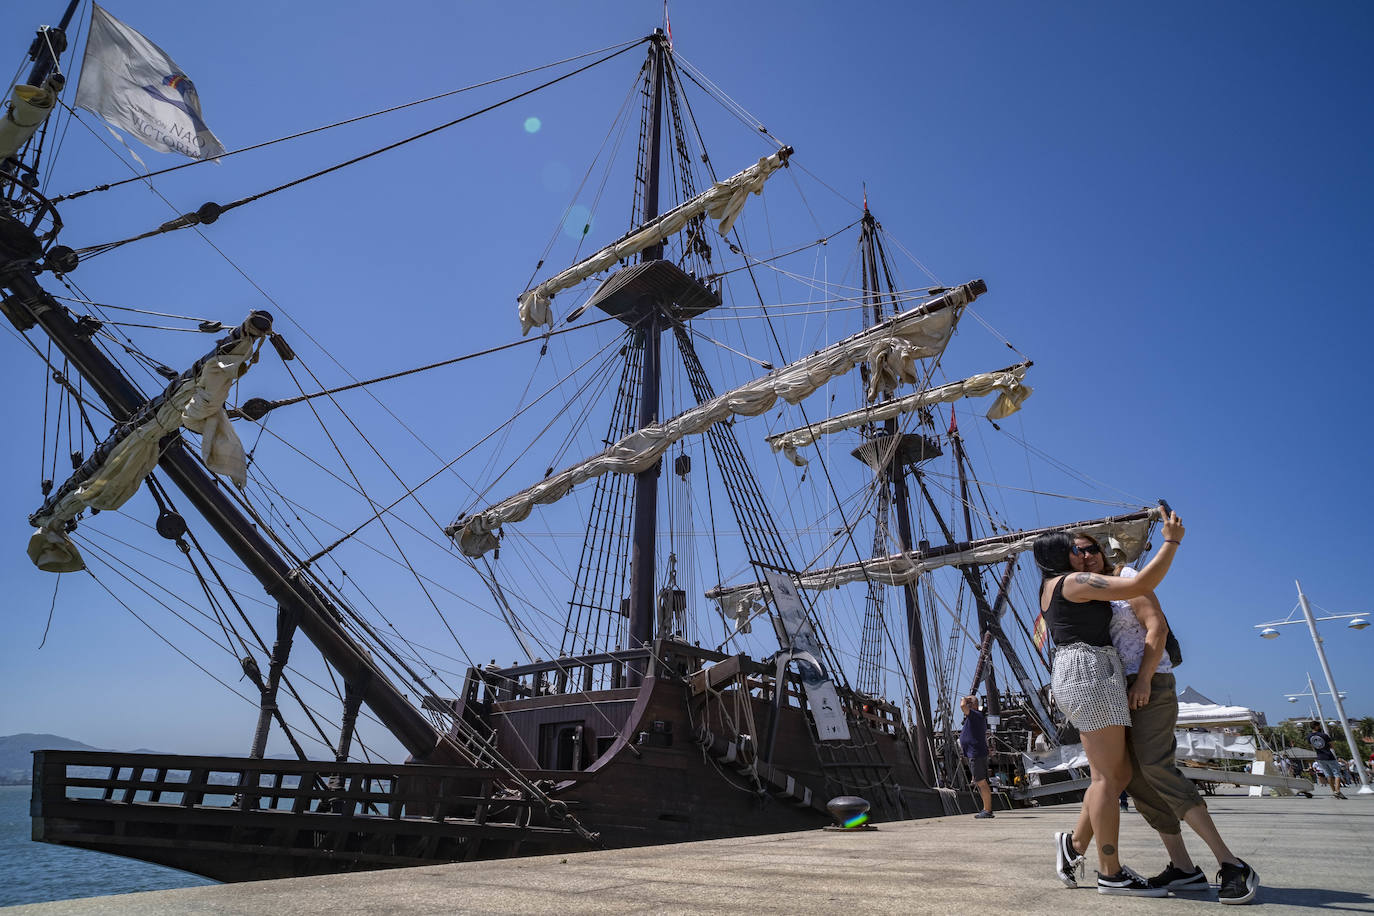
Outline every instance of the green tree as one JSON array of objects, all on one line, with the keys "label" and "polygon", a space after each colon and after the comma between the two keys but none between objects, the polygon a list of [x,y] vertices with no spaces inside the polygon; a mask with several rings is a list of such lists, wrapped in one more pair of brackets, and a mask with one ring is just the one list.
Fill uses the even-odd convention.
[{"label": "green tree", "polygon": [[1357,721],[1353,726],[1353,730],[1358,738],[1367,741],[1374,740],[1374,716],[1365,716]]}]

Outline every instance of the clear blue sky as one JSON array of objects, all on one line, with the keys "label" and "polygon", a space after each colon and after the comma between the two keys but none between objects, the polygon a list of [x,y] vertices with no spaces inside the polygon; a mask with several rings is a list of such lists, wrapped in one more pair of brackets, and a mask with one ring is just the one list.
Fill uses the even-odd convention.
[{"label": "clear blue sky", "polygon": [[[884,227],[946,284],[985,276],[991,291],[977,313],[1036,363],[1027,410],[1003,427],[1084,472],[1146,502],[1166,495],[1187,521],[1189,538],[1160,595],[1188,655],[1178,679],[1213,698],[1263,709],[1272,721],[1306,709],[1283,699],[1322,675],[1304,629],[1262,642],[1251,625],[1289,615],[1298,578],[1321,613],[1374,610],[1363,548],[1371,515],[1365,355],[1374,325],[1358,273],[1374,248],[1371,172],[1374,11],[1367,3],[1214,3],[744,4],[707,1],[671,5],[674,47],[797,151],[796,163],[842,194],[807,189],[825,228],[854,219],[863,184]],[[571,193],[629,88],[641,51],[634,50],[606,70],[389,156],[230,214],[206,234],[277,301],[274,306],[189,232],[153,240],[84,264],[72,277],[93,300],[232,321],[261,306],[306,325],[317,343],[362,378],[513,340],[513,296],[525,287]],[[241,3],[234,7],[141,0],[111,0],[110,11],[160,44],[197,82],[208,122],[230,149],[636,38],[662,22],[659,3]],[[26,517],[38,504],[41,367],[13,333],[0,341],[10,435],[0,500],[6,609],[0,732],[53,732],[102,746],[200,752],[245,751],[254,710],[223,692],[88,583],[66,576],[45,648],[40,649],[54,582],[25,559]],[[158,179],[158,188],[182,209],[246,195],[480,107],[462,96],[414,111]],[[437,452],[451,457],[494,424],[533,361],[528,355],[435,379]],[[132,186],[64,205],[65,242],[78,247],[141,232],[168,216],[147,190]],[[1373,630],[1357,633],[1326,624],[1327,649],[1351,715],[1374,714]],[[63,193],[128,174],[95,133],[71,126],[48,189]],[[210,337],[155,333],[137,339],[179,368],[205,350]],[[968,371],[1015,362],[994,336],[967,325],[955,345],[972,349]],[[768,148],[739,128],[714,160],[726,174]],[[395,459],[409,481],[430,473],[436,461],[397,439]],[[1065,515],[1033,500],[1026,527],[1094,516],[1092,507]],[[299,329],[282,328],[333,384],[342,378]],[[289,396],[291,380],[265,359],[266,382],[246,395]],[[598,215],[597,244],[622,231],[625,208]],[[32,35],[23,30],[0,42],[16,69]],[[397,617],[422,615],[399,572]],[[419,387],[383,394],[413,419]],[[480,635],[500,627],[476,611],[457,624]],[[454,515],[456,495],[433,508],[441,524]],[[1033,469],[1031,485],[1055,490],[1061,482]],[[155,168],[176,160],[139,150]],[[850,255],[831,251],[836,275]]]}]

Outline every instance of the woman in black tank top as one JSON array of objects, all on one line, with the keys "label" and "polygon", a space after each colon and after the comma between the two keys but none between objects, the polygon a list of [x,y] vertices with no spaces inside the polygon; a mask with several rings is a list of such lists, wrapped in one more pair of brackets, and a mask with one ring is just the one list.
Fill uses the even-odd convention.
[{"label": "woman in black tank top", "polygon": [[[1097,843],[1099,864],[1098,893],[1143,896],[1164,896],[1131,869],[1122,866],[1117,849],[1120,811],[1118,797],[1132,776],[1124,731],[1130,720],[1121,665],[1110,640],[1111,600],[1127,600],[1150,592],[1163,580],[1185,532],[1176,514],[1169,512],[1164,519],[1163,543],[1155,556],[1134,579],[1073,571],[1070,558],[1073,541],[1065,532],[1042,536],[1034,543],[1034,556],[1043,576],[1040,603],[1056,647],[1053,678],[1056,700],[1077,722],[1093,779],[1084,797],[1084,806]],[[1076,886],[1074,862],[1083,854],[1073,846],[1071,831],[1057,835],[1059,876],[1066,885]]]}]

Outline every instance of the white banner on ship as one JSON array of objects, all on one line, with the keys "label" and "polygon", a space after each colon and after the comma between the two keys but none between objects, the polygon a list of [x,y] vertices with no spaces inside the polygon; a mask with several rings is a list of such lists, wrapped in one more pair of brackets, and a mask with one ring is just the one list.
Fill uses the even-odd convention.
[{"label": "white banner on ship", "polygon": [[794,662],[802,678],[805,695],[812,712],[818,736],[822,740],[849,740],[850,733],[845,715],[834,686],[820,661],[821,651],[819,641],[807,617],[790,575],[776,570],[764,570],[764,576],[769,585],[776,611],[778,636],[783,650],[777,658],[777,688],[782,690],[786,666]]}]

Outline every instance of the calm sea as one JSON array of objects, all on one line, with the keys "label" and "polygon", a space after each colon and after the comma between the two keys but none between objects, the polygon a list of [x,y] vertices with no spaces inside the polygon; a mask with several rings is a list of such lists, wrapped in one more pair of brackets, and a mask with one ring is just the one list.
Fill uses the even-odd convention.
[{"label": "calm sea", "polygon": [[29,811],[30,786],[0,786],[0,906],[213,884],[209,879],[172,869],[111,855],[32,841]]}]

